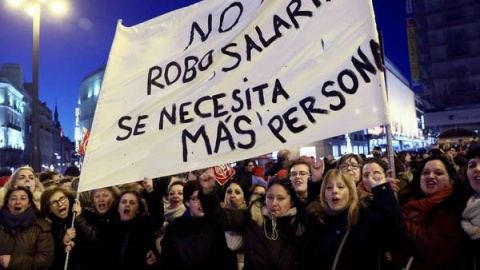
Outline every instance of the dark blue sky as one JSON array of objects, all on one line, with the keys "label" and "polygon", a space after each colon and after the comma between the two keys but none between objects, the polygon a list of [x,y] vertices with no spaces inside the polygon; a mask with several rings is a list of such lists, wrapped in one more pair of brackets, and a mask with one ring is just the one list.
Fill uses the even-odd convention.
[{"label": "dark blue sky", "polygon": [[[40,100],[44,101],[53,112],[56,101],[65,135],[73,139],[75,115],[75,109],[77,105],[80,82],[88,74],[106,63],[112,42],[118,18],[122,19],[124,25],[131,26],[179,8],[193,4],[201,0],[92,0],[70,1],[70,13],[64,17],[58,17],[51,14],[45,9],[42,15],[40,42],[39,92]],[[22,10],[17,10],[7,5],[5,1],[0,1],[0,64],[7,63],[17,63],[22,65],[26,82],[31,82],[32,62],[32,19]],[[373,0],[377,24],[383,35],[384,45],[386,54],[408,79],[410,78],[405,25],[405,2],[401,0]]]}]

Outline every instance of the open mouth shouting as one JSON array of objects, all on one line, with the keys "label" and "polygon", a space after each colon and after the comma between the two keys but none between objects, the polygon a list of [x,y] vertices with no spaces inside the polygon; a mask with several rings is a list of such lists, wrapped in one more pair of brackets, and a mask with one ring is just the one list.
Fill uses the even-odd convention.
[{"label": "open mouth shouting", "polygon": [[327,201],[329,208],[335,211],[341,211],[345,209],[347,207],[348,201],[340,196],[336,195],[334,196],[333,196],[328,200]]},{"label": "open mouth shouting", "polygon": [[437,181],[435,180],[427,180],[426,183],[426,187],[429,189],[434,189],[437,185]]},{"label": "open mouth shouting", "polygon": [[63,206],[61,206],[58,210],[59,216],[62,218],[64,218],[68,216],[68,211],[67,207]]},{"label": "open mouth shouting", "polygon": [[335,198],[334,196],[331,200],[332,205],[336,205],[340,203],[340,198],[339,198],[335,196]]},{"label": "open mouth shouting", "polygon": [[103,213],[107,212],[108,208],[107,209],[107,204],[105,203],[97,203],[96,206],[96,208],[99,213]]},{"label": "open mouth shouting", "polygon": [[136,216],[136,214],[131,208],[127,207],[120,211],[120,217],[122,221],[128,221],[132,219]]},{"label": "open mouth shouting", "polygon": [[173,208],[171,209],[179,207],[181,204],[182,203],[180,199],[176,198],[171,200],[170,201],[170,208]]}]

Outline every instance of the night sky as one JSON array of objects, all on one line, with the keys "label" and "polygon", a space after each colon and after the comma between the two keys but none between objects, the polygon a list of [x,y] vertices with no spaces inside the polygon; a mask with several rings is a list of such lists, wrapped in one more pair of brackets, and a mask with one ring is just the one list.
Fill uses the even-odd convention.
[{"label": "night sky", "polygon": [[[42,13],[40,40],[39,95],[41,101],[46,102],[48,106],[53,112],[57,101],[59,118],[66,136],[73,140],[75,115],[75,107],[77,106],[80,83],[87,74],[106,64],[118,19],[122,19],[124,26],[131,26],[153,18],[176,9],[199,2],[199,0],[85,0],[69,1],[70,8],[69,14],[59,17],[52,14],[45,8]],[[32,50],[32,19],[22,10],[18,10],[6,4],[6,0],[0,0],[0,65],[4,63],[12,63],[21,64],[26,82],[31,82],[32,64],[33,55]],[[399,68],[405,77],[410,78],[405,23],[405,1],[399,0],[373,0],[377,25],[382,32],[386,56]]]}]

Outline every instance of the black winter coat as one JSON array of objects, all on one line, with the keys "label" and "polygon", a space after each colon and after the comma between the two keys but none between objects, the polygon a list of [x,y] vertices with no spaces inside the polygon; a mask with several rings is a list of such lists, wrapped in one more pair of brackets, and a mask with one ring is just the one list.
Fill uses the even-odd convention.
[{"label": "black winter coat", "polygon": [[[68,270],[87,270],[95,268],[95,264],[96,262],[89,259],[87,260],[84,258],[91,258],[91,248],[97,244],[91,234],[91,228],[83,217],[83,215],[87,215],[91,212],[87,210],[83,210],[81,215],[77,216],[74,225],[76,229],[75,246],[70,253],[69,257],[68,266]],[[63,243],[63,239],[67,229],[71,227],[71,222],[73,217],[71,213],[66,219],[60,219],[54,216],[50,216],[52,233],[55,245],[55,258],[50,270],[63,270],[64,268],[66,258],[65,247]]]},{"label": "black winter coat", "polygon": [[148,206],[149,215],[138,215],[133,219],[129,221],[121,221],[116,209],[108,223],[104,221],[98,224],[98,231],[97,237],[100,250],[99,260],[100,264],[103,268],[95,268],[98,269],[107,269],[126,270],[134,269],[139,270],[153,268],[146,263],[148,251],[156,251],[155,244],[155,233],[162,227],[164,220],[164,211],[161,199],[155,192],[150,193],[145,193],[144,197]]},{"label": "black winter coat", "polygon": [[150,267],[146,262],[147,252],[151,250],[154,251],[156,250],[154,242],[155,238],[155,230],[148,216],[141,216],[137,215],[135,218],[129,221],[125,222],[117,220],[109,233],[110,238],[108,248],[108,253],[112,256],[109,267],[111,269],[124,270],[122,269],[129,270],[134,269],[138,270],[145,269],[149,269]]},{"label": "black winter coat", "polygon": [[198,269],[219,270],[236,270],[237,265],[235,254],[227,248],[224,232],[215,227],[213,223],[208,221],[205,217],[195,218],[190,216],[187,210],[184,215],[171,222],[167,228],[165,235],[161,242],[162,250],[160,265],[160,269],[173,270],[194,270]]},{"label": "black winter coat", "polygon": [[110,269],[111,265],[110,255],[112,251],[109,248],[109,239],[107,237],[114,227],[114,223],[117,217],[116,209],[112,209],[108,213],[101,215],[96,214],[94,210],[89,208],[85,208],[80,216],[77,216],[75,221],[77,234],[82,233],[87,241],[75,245],[71,254],[76,254],[69,263],[69,267],[81,268],[81,263],[86,264],[86,269],[99,270]]},{"label": "black winter coat", "polygon": [[[10,229],[6,226],[6,222],[0,216],[0,255],[11,255],[9,266],[7,269],[12,270],[37,269],[49,269],[53,261],[54,255],[54,244],[52,235],[50,225],[46,220],[39,216],[37,216],[28,227],[15,230]],[[3,269],[0,265],[0,269]]]},{"label": "black winter coat", "polygon": [[266,208],[258,202],[254,203],[250,210],[244,210],[221,208],[218,197],[205,195],[200,192],[199,195],[206,217],[215,221],[222,230],[227,231],[234,231],[241,232],[243,237],[244,251],[244,270],[254,270],[258,269],[267,270],[289,270],[296,269],[297,261],[297,254],[296,250],[299,238],[303,228],[303,224],[297,219],[296,208],[289,209],[292,214],[287,216],[281,217],[276,219],[276,230],[278,237],[273,237],[272,221],[267,212]]},{"label": "black winter coat", "polygon": [[[389,183],[374,187],[372,191],[374,195],[374,205],[360,208],[360,211],[358,220],[351,230],[342,249],[336,269],[379,269],[381,258],[385,252],[389,251],[391,245],[398,245],[401,241],[401,237],[404,233],[401,211]],[[300,269],[331,269],[339,246],[346,232],[347,224],[347,211],[335,216],[325,216],[323,224],[318,217],[309,216],[305,232],[302,237],[299,248],[299,263]]]}]

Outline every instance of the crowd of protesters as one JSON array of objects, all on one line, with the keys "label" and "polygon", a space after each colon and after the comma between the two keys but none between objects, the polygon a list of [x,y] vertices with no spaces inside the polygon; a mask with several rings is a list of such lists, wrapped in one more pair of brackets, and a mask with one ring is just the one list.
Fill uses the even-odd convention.
[{"label": "crowd of protesters", "polygon": [[29,166],[23,166],[12,172],[5,168],[0,170],[0,257],[0,269],[70,269],[74,270],[103,269],[227,269],[235,270],[268,269],[445,269],[480,270],[480,146],[461,143],[457,145],[434,145],[425,153],[403,151],[395,153],[394,164],[376,147],[369,156],[347,153],[335,160],[331,155],[321,159],[303,156],[293,160],[289,150],[278,151],[277,159],[259,165],[255,159],[248,159],[223,168],[230,177],[226,182],[219,181],[213,168],[153,179],[147,178],[127,184],[102,188],[76,194],[80,173],[77,167],[71,166],[62,174],[49,171],[37,173]]}]

